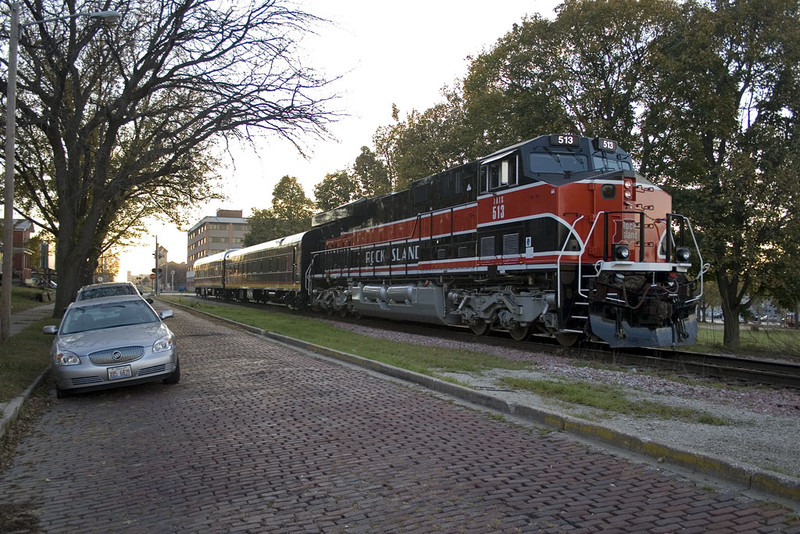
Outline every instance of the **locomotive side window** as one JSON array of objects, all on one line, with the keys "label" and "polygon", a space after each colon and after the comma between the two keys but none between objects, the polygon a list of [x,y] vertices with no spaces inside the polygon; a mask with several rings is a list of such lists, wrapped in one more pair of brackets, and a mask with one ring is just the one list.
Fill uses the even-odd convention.
[{"label": "locomotive side window", "polygon": [[513,186],[518,183],[518,160],[515,154],[509,157],[494,161],[488,163],[481,168],[481,191],[486,192],[492,190]]}]

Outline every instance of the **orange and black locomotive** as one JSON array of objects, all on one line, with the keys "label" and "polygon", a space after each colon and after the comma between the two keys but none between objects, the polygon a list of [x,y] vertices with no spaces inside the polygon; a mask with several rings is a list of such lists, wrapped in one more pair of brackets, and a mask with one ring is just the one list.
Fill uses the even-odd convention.
[{"label": "orange and black locomotive", "polygon": [[468,326],[476,335],[500,329],[521,340],[533,333],[551,336],[568,345],[584,338],[603,340],[612,346],[667,346],[693,344],[697,333],[695,309],[702,292],[704,267],[689,220],[673,213],[670,195],[635,171],[631,157],[611,139],[549,134],[515,145],[478,160],[411,183],[410,189],[375,198],[363,199],[317,215],[308,232],[198,260],[195,265],[196,293],[248,300],[277,302],[344,314],[350,313],[402,320]]}]

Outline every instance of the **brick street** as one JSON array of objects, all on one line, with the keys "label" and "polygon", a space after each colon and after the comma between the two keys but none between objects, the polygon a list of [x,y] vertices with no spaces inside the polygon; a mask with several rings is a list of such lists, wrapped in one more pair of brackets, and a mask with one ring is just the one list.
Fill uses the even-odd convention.
[{"label": "brick street", "polygon": [[687,479],[589,448],[560,433],[530,430],[353,368],[323,360],[177,310],[168,323],[177,336],[183,377],[178,385],[152,384],[86,394],[58,401],[20,445],[12,465],[0,478],[0,505],[23,507],[39,517],[39,532],[150,532],[449,532],[800,532],[796,517],[784,509],[748,499],[739,494],[708,491]]}]

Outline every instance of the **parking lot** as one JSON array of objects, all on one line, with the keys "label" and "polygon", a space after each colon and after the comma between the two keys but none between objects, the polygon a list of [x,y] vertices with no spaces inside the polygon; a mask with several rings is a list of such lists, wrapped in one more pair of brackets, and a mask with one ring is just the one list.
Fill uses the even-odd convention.
[{"label": "parking lot", "polygon": [[20,445],[11,467],[0,477],[0,506],[26,511],[37,520],[36,532],[560,532],[568,531],[715,532],[800,532],[796,516],[777,506],[753,501],[736,492],[714,491],[650,465],[634,463],[581,444],[564,435],[520,426],[371,374],[289,348],[178,310],[168,324],[177,335],[182,371],[181,383],[169,386],[158,383],[82,395],[57,401]]}]

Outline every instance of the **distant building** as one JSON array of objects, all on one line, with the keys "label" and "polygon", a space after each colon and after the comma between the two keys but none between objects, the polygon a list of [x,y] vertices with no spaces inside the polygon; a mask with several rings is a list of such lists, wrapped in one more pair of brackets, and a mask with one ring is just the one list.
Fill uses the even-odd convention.
[{"label": "distant building", "polygon": [[233,248],[239,248],[243,246],[244,238],[249,231],[248,219],[242,217],[242,210],[225,210],[221,209],[216,211],[216,216],[204,218],[190,228],[187,233],[188,242],[187,249],[187,269],[192,272],[194,262],[198,259]]},{"label": "distant building", "polygon": [[34,228],[33,223],[27,220],[13,220],[13,238],[12,263],[12,284],[22,285],[31,279],[33,266],[32,261],[33,252],[27,246]]}]

